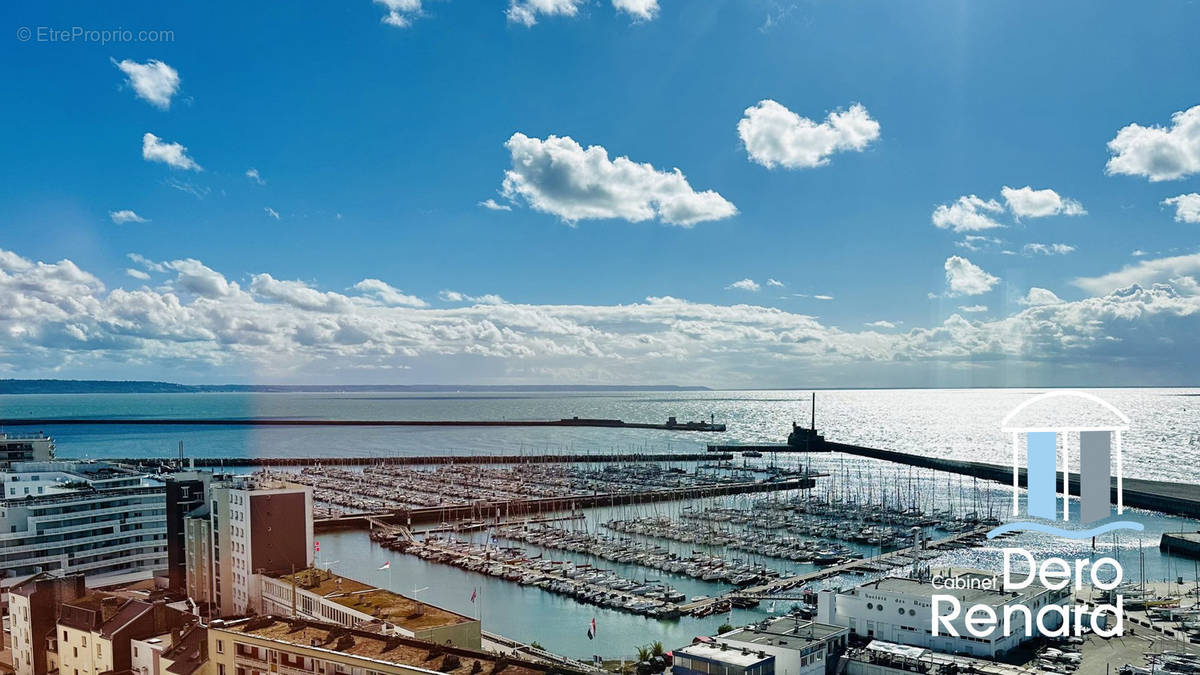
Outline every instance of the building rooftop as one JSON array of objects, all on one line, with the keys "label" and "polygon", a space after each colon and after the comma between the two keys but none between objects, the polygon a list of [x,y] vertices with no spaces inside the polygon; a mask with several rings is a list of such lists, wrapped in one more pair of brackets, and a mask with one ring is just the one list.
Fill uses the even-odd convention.
[{"label": "building rooftop", "polygon": [[755,651],[730,647],[723,648],[719,643],[719,638],[717,643],[697,643],[675,650],[675,653],[740,666],[747,668],[774,658],[774,656]]},{"label": "building rooftop", "polygon": [[169,648],[162,652],[162,657],[173,662],[165,670],[175,675],[190,675],[207,662],[207,630],[197,624],[193,623],[182,632]]},{"label": "building rooftop", "polygon": [[[209,629],[240,633],[304,648],[344,654],[360,658],[457,675],[469,675],[473,672],[502,673],[506,675],[531,675],[545,672],[547,668],[532,663],[517,661],[496,655],[440,645],[397,636],[389,636],[322,623],[267,616],[227,622],[215,621]],[[483,670],[474,672],[473,663],[478,661]],[[508,664],[501,671],[497,670],[498,661]]]},{"label": "building rooftop", "polygon": [[838,634],[849,631],[844,627],[820,623],[812,621],[788,617],[781,617],[742,628],[720,635],[715,641],[734,641],[768,646],[785,647],[800,649]]},{"label": "building rooftop", "polygon": [[[1020,592],[1003,590],[1003,578],[997,574],[980,570],[957,568],[930,569],[930,578],[894,577],[885,577],[844,592],[856,595],[878,591],[913,596],[952,595],[965,604],[978,604],[1001,605],[1012,602],[1017,598],[1033,596],[1048,589],[1035,581]],[[937,588],[933,584],[934,579],[938,580]]]},{"label": "building rooftop", "polygon": [[335,574],[327,570],[309,568],[292,574],[270,575],[286,583],[293,583],[299,588],[323,597],[349,608],[412,631],[471,622],[472,618],[383,589]]},{"label": "building rooftop", "polygon": [[1031,667],[1024,667],[959,655],[944,654],[924,648],[903,645],[873,639],[865,648],[851,648],[845,654],[846,659],[873,666],[917,673],[918,663],[928,675],[954,675],[966,672],[972,672],[984,675],[1034,675],[1040,671]]}]

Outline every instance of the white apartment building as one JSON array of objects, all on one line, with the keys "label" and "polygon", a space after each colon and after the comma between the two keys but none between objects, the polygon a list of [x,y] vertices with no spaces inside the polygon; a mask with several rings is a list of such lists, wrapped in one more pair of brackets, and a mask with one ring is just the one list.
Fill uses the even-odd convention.
[{"label": "white apartment building", "polygon": [[226,616],[244,614],[256,608],[259,596],[257,585],[259,573],[298,570],[311,566],[313,559],[312,488],[307,486],[246,476],[215,481],[211,484],[207,504],[189,513],[185,527],[185,557],[188,562],[187,587],[194,602],[211,604],[214,615]]},{"label": "white apartment building", "polygon": [[[966,609],[977,604],[989,605],[1000,618],[1005,615],[1004,607],[1011,605],[1022,605],[1029,608],[1033,616],[1048,604],[1068,605],[1072,594],[1069,586],[1062,590],[1052,590],[1036,583],[1019,592],[996,590],[1002,581],[991,573],[978,570],[944,568],[932,571],[929,578],[888,577],[848,590],[821,590],[818,595],[817,621],[846,627],[859,637],[930,649],[937,652],[988,658],[1001,656],[1028,639],[1025,635],[1025,623],[1021,614],[1016,613],[1009,635],[1005,635],[1002,621],[984,638],[974,637],[966,628]],[[932,599],[933,595],[947,595],[956,597],[964,610],[950,622],[959,636],[950,635],[943,627],[934,637]],[[1048,628],[1057,628],[1061,623],[1061,616],[1050,612],[1046,622]]]},{"label": "white apartment building", "polygon": [[50,461],[42,462],[14,462],[0,473],[0,586],[42,571],[63,574],[81,573],[89,577],[146,577],[166,565],[166,534],[164,485],[159,481],[109,463],[85,461]]}]

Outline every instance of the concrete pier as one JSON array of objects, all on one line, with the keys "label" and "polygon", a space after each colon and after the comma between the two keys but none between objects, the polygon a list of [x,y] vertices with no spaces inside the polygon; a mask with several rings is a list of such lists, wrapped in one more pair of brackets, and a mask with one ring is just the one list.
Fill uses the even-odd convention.
[{"label": "concrete pier", "polygon": [[395,510],[383,513],[357,514],[317,520],[313,524],[318,532],[341,529],[368,529],[373,522],[401,525],[415,525],[469,520],[476,521],[490,521],[498,517],[505,520],[594,507],[605,507],[702,498],[714,496],[806,489],[811,489],[821,474],[811,474],[805,477],[787,480],[732,483],[685,488],[671,488],[621,493],[604,493],[580,496],[524,499],[501,502],[480,501],[474,504]]}]

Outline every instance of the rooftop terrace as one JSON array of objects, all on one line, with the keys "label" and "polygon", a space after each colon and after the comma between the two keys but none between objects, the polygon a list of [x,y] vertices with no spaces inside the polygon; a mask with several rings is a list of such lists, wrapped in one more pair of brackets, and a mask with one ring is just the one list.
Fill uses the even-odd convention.
[{"label": "rooftop terrace", "polygon": [[273,575],[276,579],[325,598],[346,607],[412,631],[471,622],[472,618],[386,590],[316,568],[310,568],[291,574]]}]

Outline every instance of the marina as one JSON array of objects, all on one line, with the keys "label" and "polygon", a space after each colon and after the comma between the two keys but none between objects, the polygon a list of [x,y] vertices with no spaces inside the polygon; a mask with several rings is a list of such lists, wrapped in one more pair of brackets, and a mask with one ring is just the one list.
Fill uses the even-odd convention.
[{"label": "marina", "polygon": [[[409,594],[468,615],[482,616],[507,637],[538,643],[581,659],[593,653],[620,655],[624,646],[656,639],[679,645],[728,623],[735,625],[811,608],[813,593],[823,588],[852,586],[930,565],[995,566],[999,543],[982,539],[987,523],[1007,514],[1011,484],[921,465],[922,459],[897,461],[843,452],[707,452],[659,430],[560,428],[557,442],[534,426],[515,436],[516,430],[455,428],[358,428],[349,447],[335,427],[181,428],[156,452],[131,451],[126,461],[152,474],[182,466],[263,470],[260,475],[312,485],[320,567]],[[1147,525],[1146,576],[1157,580],[1190,574],[1171,553],[1156,550],[1161,532],[1195,531],[1194,522],[1137,513]],[[59,447],[69,453],[111,434],[106,428],[60,428]],[[1123,536],[1120,542],[1101,542],[1101,551],[1125,562],[1138,561],[1139,539]],[[129,434],[130,444],[110,444],[109,456],[161,435],[153,426]],[[453,409],[445,402],[416,401],[412,405],[461,416],[479,401],[472,399]],[[1011,539],[1035,550],[1060,551],[1056,543],[1025,532]],[[520,402],[504,399],[488,404],[496,417],[514,414]],[[581,627],[595,616],[603,639],[590,642]],[[623,404],[588,417],[634,417]],[[715,404],[704,402],[722,418],[742,419]],[[181,439],[190,452],[181,460],[172,450]],[[895,443],[914,445],[900,428]],[[737,427],[733,438],[754,441]],[[377,569],[389,563],[395,580]],[[638,404],[654,412],[654,401]],[[289,449],[275,445],[290,438]]]}]

